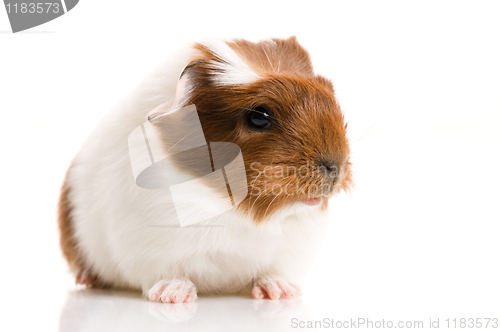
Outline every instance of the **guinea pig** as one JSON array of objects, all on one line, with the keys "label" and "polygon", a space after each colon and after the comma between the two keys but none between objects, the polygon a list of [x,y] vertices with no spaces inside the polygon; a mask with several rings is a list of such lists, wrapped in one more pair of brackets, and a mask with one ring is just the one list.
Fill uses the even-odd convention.
[{"label": "guinea pig", "polygon": [[[308,52],[300,45],[295,37],[254,42],[239,39],[226,41],[214,40],[192,44],[157,68],[137,89],[109,112],[88,139],[70,165],[61,191],[58,220],[62,251],[78,283],[91,287],[109,287],[141,290],[151,301],[170,303],[192,302],[201,294],[250,294],[257,299],[284,299],[300,296],[306,274],[328,222],[328,201],[335,194],[352,186],[349,142],[347,136],[347,126],[330,81],[314,72]],[[239,147],[243,161],[247,193],[238,203],[220,215],[182,227],[176,221],[172,198],[165,190],[143,188],[137,185],[133,173],[128,142],[129,134],[147,122],[161,146],[171,112],[194,104],[206,142],[230,142]],[[210,212],[211,204],[190,202],[190,209],[200,216]],[[195,191],[210,190],[200,181]]]}]

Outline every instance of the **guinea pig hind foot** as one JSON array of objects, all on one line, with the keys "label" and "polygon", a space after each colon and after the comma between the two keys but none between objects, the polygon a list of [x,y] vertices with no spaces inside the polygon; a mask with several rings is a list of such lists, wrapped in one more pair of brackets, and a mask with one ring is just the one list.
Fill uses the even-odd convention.
[{"label": "guinea pig hind foot", "polygon": [[165,303],[187,303],[195,301],[197,297],[197,291],[196,287],[189,279],[181,278],[177,278],[175,279],[163,279],[157,282],[152,288],[145,292],[145,294],[151,301]]},{"label": "guinea pig hind foot", "polygon": [[81,284],[87,287],[88,288],[107,288],[107,286],[99,280],[99,278],[88,270],[82,269],[81,268],[76,275],[75,282],[77,284]]}]

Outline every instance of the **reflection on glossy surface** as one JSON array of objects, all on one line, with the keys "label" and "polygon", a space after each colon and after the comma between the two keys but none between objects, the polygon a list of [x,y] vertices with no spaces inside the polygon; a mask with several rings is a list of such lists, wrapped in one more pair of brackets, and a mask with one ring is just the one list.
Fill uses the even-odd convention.
[{"label": "reflection on glossy surface", "polygon": [[257,300],[241,297],[201,297],[195,303],[175,304],[152,303],[141,297],[140,293],[92,290],[81,290],[68,293],[68,298],[60,316],[60,332],[91,331],[165,331],[182,329],[188,331],[224,331],[228,330],[249,331],[274,331],[291,330],[291,318],[296,317],[306,318],[310,316],[300,298],[295,299],[274,301],[268,300]]}]

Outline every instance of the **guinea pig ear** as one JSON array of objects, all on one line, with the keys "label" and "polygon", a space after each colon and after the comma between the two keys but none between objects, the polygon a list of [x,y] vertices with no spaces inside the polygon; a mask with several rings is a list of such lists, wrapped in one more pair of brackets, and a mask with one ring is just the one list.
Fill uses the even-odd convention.
[{"label": "guinea pig ear", "polygon": [[151,111],[148,115],[148,121],[152,122],[159,116],[168,114],[174,112],[180,108],[186,106],[189,98],[189,91],[188,78],[182,74],[177,84],[176,93],[175,99],[166,102],[160,105]]}]

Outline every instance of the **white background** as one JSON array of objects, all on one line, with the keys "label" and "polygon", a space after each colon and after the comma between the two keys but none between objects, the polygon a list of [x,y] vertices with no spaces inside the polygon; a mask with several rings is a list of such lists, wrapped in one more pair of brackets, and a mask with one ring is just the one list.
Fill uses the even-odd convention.
[{"label": "white background", "polygon": [[[338,320],[363,317],[375,320],[424,320],[440,318],[441,328],[445,319],[500,317],[499,221],[500,159],[500,3],[496,1],[342,1],[245,1],[82,1],[69,13],[53,21],[19,34],[11,34],[6,12],[0,7],[0,148],[1,154],[0,263],[2,330],[84,331],[109,330],[291,330],[291,317],[301,320],[331,318]],[[352,193],[334,199],[330,234],[300,301],[272,303],[239,298],[201,298],[195,306],[153,305],[135,295],[77,291],[59,251],[55,212],[59,188],[68,164],[101,116],[139,83],[172,50],[183,43],[210,37],[255,39],[295,35],[310,52],[317,72],[331,78],[350,126],[356,186]]]}]

